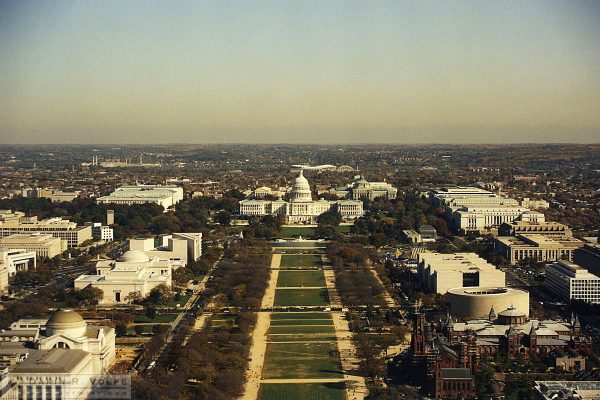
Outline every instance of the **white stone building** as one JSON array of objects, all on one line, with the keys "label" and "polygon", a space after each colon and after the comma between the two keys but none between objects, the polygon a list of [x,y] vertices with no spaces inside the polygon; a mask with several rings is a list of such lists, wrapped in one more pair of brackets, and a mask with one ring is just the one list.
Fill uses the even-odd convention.
[{"label": "white stone building", "polygon": [[386,182],[369,182],[361,175],[360,179],[344,187],[335,188],[328,191],[329,193],[337,195],[338,197],[356,200],[372,200],[377,198],[396,199],[398,189]]},{"label": "white stone building", "polygon": [[37,266],[37,262],[36,253],[33,251],[29,251],[22,249],[9,249],[0,247],[0,262],[8,269],[9,276],[13,276],[19,271],[25,271],[31,269],[35,270]]},{"label": "white stone building", "polygon": [[174,266],[185,266],[190,262],[196,261],[201,257],[202,251],[202,233],[174,233],[171,235],[162,235],[159,237],[160,243],[156,247],[154,238],[132,239],[129,240],[129,250],[138,250],[142,251],[150,257],[157,257],[162,260],[168,260],[172,262]]},{"label": "white stone building", "polygon": [[142,250],[128,250],[117,260],[99,260],[96,265],[96,275],[82,275],[74,280],[74,289],[79,290],[89,286],[101,289],[103,293],[103,298],[99,303],[106,304],[130,303],[130,295],[138,294],[142,297],[146,297],[152,289],[162,284],[171,287],[173,264],[170,260],[161,260],[157,257],[149,258]]},{"label": "white stone building", "polygon": [[557,295],[562,299],[567,301],[572,300],[581,300],[588,303],[595,304],[600,304],[600,277],[591,273],[584,268],[571,262],[563,260],[560,260],[546,267],[545,278],[545,287]]},{"label": "white stone building", "polygon": [[88,240],[92,239],[92,231],[91,226],[79,226],[74,222],[63,219],[59,217],[40,220],[35,216],[27,217],[21,212],[17,212],[13,213],[9,210],[0,211],[0,239],[11,235],[25,233],[29,234],[32,233],[49,234],[55,237],[66,240],[68,248],[76,247]]},{"label": "white stone building", "polygon": [[97,204],[121,204],[130,205],[135,204],[154,203],[162,206],[165,210],[176,204],[183,199],[183,188],[176,186],[150,185],[131,185],[118,188],[108,196],[97,197]]},{"label": "white stone building", "polygon": [[30,251],[34,251],[37,257],[48,258],[52,258],[63,253],[63,252],[67,250],[67,241],[63,239],[57,238],[49,234],[31,233],[27,233],[25,234],[14,234],[0,239],[0,248],[15,249],[22,249]]},{"label": "white stone building", "polygon": [[424,288],[434,293],[443,294],[447,293],[450,289],[470,287],[505,287],[505,273],[483,259],[474,253],[466,253],[444,254],[427,251],[417,254],[417,267],[420,280]]},{"label": "white stone building", "polygon": [[[0,341],[0,351],[4,348],[13,349],[20,344],[23,348],[30,346],[17,363],[9,368],[8,375],[12,385],[6,395],[10,398],[67,398],[67,393],[73,397],[75,386],[83,393],[90,387],[79,385],[73,386],[72,378],[86,375],[107,373],[115,360],[115,330],[109,327],[88,325],[79,314],[71,310],[58,310],[48,319],[22,319],[13,323],[8,330],[4,331],[2,337],[10,339]],[[58,378],[51,385],[43,384],[30,378],[37,376],[49,376]]]},{"label": "white stone building", "polygon": [[359,200],[346,200],[330,201],[322,199],[318,200],[312,200],[312,193],[309,182],[304,176],[302,170],[294,181],[292,189],[290,193],[290,201],[279,200],[271,201],[255,199],[248,199],[240,201],[240,215],[245,216],[254,216],[275,215],[284,217],[286,223],[315,223],[318,216],[328,211],[338,212],[345,219],[353,219],[363,215],[363,203]]}]

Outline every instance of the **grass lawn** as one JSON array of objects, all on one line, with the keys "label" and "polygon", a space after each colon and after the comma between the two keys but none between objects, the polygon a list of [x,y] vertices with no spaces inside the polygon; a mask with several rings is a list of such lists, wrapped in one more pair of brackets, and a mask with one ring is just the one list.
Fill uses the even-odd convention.
[{"label": "grass lawn", "polygon": [[297,271],[284,271],[279,272],[277,283],[277,287],[323,287],[326,285],[323,271],[319,270],[305,271],[301,270]]},{"label": "grass lawn", "polygon": [[180,307],[184,307],[187,302],[191,296],[192,295],[187,294],[184,294],[180,295],[178,300],[172,300],[167,303],[165,307],[176,307],[177,304],[181,305],[180,306]]},{"label": "grass lawn", "polygon": [[270,325],[271,327],[282,326],[301,326],[320,325],[324,325],[333,326],[333,321],[330,319],[282,319],[278,320],[272,320]]},{"label": "grass lawn", "polygon": [[334,334],[335,330],[333,326],[272,326],[269,330],[269,334],[306,334],[323,333],[327,333]]},{"label": "grass lawn", "polygon": [[352,225],[340,225],[338,228],[341,234],[342,233],[350,233]]},{"label": "grass lawn", "polygon": [[271,314],[271,320],[282,320],[293,319],[297,320],[314,319],[331,319],[331,313],[327,312],[280,312],[278,313],[276,312]]},{"label": "grass lawn", "polygon": [[345,383],[313,383],[291,384],[278,384],[272,383],[270,384],[260,384],[259,400],[278,400],[282,399],[291,400],[345,400]]},{"label": "grass lawn", "polygon": [[299,335],[286,334],[284,335],[268,335],[267,340],[269,342],[276,342],[280,343],[291,342],[300,342],[304,343],[309,342],[322,342],[329,341],[327,342],[337,343],[337,338],[331,335],[323,334]]},{"label": "grass lawn", "polygon": [[327,289],[277,289],[275,295],[274,306],[329,306],[329,301]]},{"label": "grass lawn", "polygon": [[281,228],[281,233],[283,237],[288,237],[301,236],[306,237],[311,236],[313,235],[316,228],[314,227],[305,227],[301,226],[295,227],[287,227],[287,226]]},{"label": "grass lawn", "polygon": [[321,259],[321,255],[282,255],[281,259],[280,268],[300,268],[304,267],[309,268],[322,267]]},{"label": "grass lawn", "polygon": [[175,320],[178,314],[172,313],[169,313],[165,314],[157,314],[155,318],[151,320],[143,314],[135,314],[134,317],[134,323],[169,323]]},{"label": "grass lawn", "polygon": [[262,372],[262,379],[291,378],[342,378],[343,374],[336,343],[268,343],[265,358],[265,363]]}]

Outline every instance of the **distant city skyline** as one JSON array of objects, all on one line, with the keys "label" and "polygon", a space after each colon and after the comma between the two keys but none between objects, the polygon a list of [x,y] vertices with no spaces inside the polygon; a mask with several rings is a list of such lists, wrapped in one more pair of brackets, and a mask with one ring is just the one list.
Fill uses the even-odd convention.
[{"label": "distant city skyline", "polygon": [[540,1],[523,2],[475,1],[424,2],[292,1],[137,2],[131,1],[0,1],[0,144],[82,143],[142,144],[147,143],[298,143],[332,144],[403,143],[599,143],[600,135],[600,1]]}]

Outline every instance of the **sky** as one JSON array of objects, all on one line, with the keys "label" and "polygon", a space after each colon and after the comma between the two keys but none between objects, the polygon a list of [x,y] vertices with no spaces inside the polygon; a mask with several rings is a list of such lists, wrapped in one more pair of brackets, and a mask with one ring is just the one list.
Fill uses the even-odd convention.
[{"label": "sky", "polygon": [[294,143],[325,144],[375,143],[443,143],[600,142],[600,1],[507,0],[499,1],[224,1],[76,1],[0,0],[0,144],[82,143]]}]

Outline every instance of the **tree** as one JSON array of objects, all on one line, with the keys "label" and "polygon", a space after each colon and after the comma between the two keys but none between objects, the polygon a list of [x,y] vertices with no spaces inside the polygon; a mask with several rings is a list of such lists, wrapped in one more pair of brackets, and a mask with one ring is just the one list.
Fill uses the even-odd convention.
[{"label": "tree", "polygon": [[165,304],[172,299],[173,295],[171,288],[164,284],[160,284],[151,290],[147,297],[147,302],[154,304]]},{"label": "tree", "polygon": [[149,319],[153,321],[157,314],[156,308],[152,307],[148,307],[147,309],[146,307],[145,316]]},{"label": "tree", "polygon": [[115,328],[115,332],[118,337],[126,336],[127,332],[127,327],[121,324],[117,324]]},{"label": "tree", "polygon": [[226,210],[223,210],[218,213],[215,218],[218,223],[223,226],[229,226],[231,222],[232,218],[232,213]]},{"label": "tree", "polygon": [[144,329],[143,325],[135,325],[134,328],[134,330],[137,336],[141,336],[144,331]]}]

